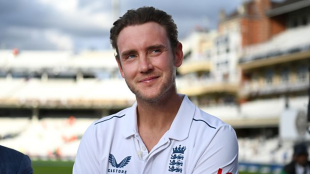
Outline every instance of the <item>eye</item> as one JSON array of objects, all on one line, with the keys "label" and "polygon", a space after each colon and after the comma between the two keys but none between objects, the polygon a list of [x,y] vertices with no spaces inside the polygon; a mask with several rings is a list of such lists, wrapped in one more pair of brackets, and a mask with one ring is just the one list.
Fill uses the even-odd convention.
[{"label": "eye", "polygon": [[127,59],[131,59],[136,57],[136,55],[134,54],[129,54],[127,57]]},{"label": "eye", "polygon": [[158,53],[162,51],[159,49],[155,49],[151,52],[156,53]]},{"label": "eye", "polygon": [[120,58],[124,61],[125,61],[133,59],[137,57],[137,55],[135,54],[127,54],[125,55],[124,55]]},{"label": "eye", "polygon": [[155,49],[150,50],[149,55],[152,56],[157,56],[161,54],[162,52],[162,50],[157,48]]}]

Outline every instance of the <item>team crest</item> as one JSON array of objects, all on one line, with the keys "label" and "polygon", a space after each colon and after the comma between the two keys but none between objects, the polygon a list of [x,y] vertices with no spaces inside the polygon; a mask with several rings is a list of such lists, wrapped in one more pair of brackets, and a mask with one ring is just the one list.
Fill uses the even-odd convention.
[{"label": "team crest", "polygon": [[127,173],[127,171],[125,170],[119,169],[125,167],[130,161],[131,160],[131,156],[128,156],[125,158],[119,163],[117,163],[116,158],[111,154],[109,154],[109,162],[112,166],[113,167],[117,169],[108,169],[108,172],[115,173]]},{"label": "team crest", "polygon": [[173,153],[171,155],[169,166],[169,167],[168,171],[173,172],[178,172],[182,173],[182,169],[184,156],[184,153],[186,149],[186,147],[184,146],[179,145],[179,148],[177,145],[174,149],[173,147]]}]

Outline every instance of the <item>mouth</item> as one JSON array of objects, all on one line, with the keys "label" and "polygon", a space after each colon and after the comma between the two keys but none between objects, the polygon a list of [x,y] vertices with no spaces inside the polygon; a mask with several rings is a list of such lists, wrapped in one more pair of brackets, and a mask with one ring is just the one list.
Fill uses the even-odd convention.
[{"label": "mouth", "polygon": [[149,83],[157,79],[158,78],[160,77],[158,76],[153,76],[145,78],[144,78],[140,80],[139,79],[139,83]]}]

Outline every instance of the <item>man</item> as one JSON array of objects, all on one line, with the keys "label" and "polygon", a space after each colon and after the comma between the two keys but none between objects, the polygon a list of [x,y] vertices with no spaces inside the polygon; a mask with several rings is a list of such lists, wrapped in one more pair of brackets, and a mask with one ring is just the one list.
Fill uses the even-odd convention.
[{"label": "man", "polygon": [[299,144],[295,144],[294,147],[293,160],[289,164],[285,165],[283,169],[282,174],[310,174],[310,163],[308,160],[308,153],[307,146],[303,143],[297,143]]},{"label": "man", "polygon": [[183,58],[182,45],[177,38],[177,28],[171,16],[164,12],[152,7],[143,7],[136,10],[130,10],[115,22],[110,32],[111,42],[117,53],[116,58],[121,74],[130,89],[136,95],[136,103],[131,107],[93,123],[85,133],[80,144],[73,170],[74,174],[84,174],[89,173],[96,174],[103,173],[162,174],[179,173],[234,174],[238,173],[238,146],[235,132],[232,127],[226,124],[217,118],[206,113],[197,108],[186,96],[177,93],[175,82],[176,68],[182,65]]},{"label": "man", "polygon": [[13,149],[8,148],[0,145],[0,173],[3,174],[32,174],[33,172],[32,166],[31,165],[31,161],[29,157]]}]

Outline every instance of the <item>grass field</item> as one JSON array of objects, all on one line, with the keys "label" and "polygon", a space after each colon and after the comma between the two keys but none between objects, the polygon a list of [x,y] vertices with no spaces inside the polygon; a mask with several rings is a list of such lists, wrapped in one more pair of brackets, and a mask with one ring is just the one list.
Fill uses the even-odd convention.
[{"label": "grass field", "polygon": [[[32,161],[32,163],[33,169],[35,174],[72,174],[73,161]],[[241,172],[238,174],[260,174],[258,173],[253,173]]]},{"label": "grass field", "polygon": [[34,169],[34,174],[72,174],[73,161],[32,161],[33,171]]}]

